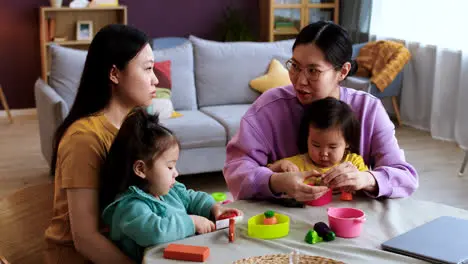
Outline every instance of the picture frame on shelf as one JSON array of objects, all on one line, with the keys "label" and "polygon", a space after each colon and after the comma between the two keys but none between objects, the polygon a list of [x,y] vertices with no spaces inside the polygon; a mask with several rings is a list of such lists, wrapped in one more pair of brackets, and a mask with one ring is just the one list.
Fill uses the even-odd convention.
[{"label": "picture frame on shelf", "polygon": [[76,40],[91,40],[93,37],[93,22],[89,20],[79,20],[81,21],[77,21],[76,28]]}]

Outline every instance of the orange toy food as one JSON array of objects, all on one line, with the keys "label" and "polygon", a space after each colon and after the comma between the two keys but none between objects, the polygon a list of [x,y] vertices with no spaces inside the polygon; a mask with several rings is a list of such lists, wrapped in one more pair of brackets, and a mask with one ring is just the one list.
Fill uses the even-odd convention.
[{"label": "orange toy food", "polygon": [[168,259],[183,260],[189,261],[204,262],[208,257],[210,253],[209,248],[202,246],[197,246],[178,244],[169,244],[164,250],[163,256]]},{"label": "orange toy food", "polygon": [[276,219],[274,211],[269,210],[264,213],[264,217],[263,224],[266,225],[273,225],[277,223],[277,219]]},{"label": "orange toy food", "polygon": [[229,242],[234,242],[235,236],[235,219],[231,218],[229,220]]},{"label": "orange toy food", "polygon": [[353,200],[353,196],[352,193],[342,191],[340,198],[341,200],[346,201],[351,201]]}]

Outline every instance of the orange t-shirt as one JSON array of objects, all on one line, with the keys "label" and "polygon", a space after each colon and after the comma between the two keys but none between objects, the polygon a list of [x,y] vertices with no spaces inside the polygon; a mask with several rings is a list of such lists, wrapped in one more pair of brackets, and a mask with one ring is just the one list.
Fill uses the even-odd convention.
[{"label": "orange t-shirt", "polygon": [[82,118],[75,122],[69,127],[59,143],[55,173],[55,189],[53,215],[52,221],[44,234],[48,242],[66,245],[73,245],[73,241],[70,224],[68,203],[67,198],[67,189],[78,188],[99,189],[99,174],[100,168],[118,131],[116,127],[111,124],[103,114],[98,114],[88,117]]}]

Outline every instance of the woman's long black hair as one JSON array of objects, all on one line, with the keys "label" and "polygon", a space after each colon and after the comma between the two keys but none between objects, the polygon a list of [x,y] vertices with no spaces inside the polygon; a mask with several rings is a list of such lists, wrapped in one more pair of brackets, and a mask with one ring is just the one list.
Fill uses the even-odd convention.
[{"label": "woman's long black hair", "polygon": [[127,65],[149,42],[149,38],[141,31],[131,26],[118,24],[112,24],[102,28],[95,36],[92,41],[88,51],[76,97],[68,115],[57,129],[55,133],[52,147],[53,149],[50,171],[51,175],[55,175],[58,148],[60,141],[67,130],[74,122],[80,119],[97,113],[105,108],[110,101],[112,94],[112,86],[109,78],[112,67],[114,66],[123,71]]},{"label": "woman's long black hair", "polygon": [[148,191],[148,181],[136,175],[134,171],[134,165],[136,161],[141,160],[145,163],[146,168],[151,168],[154,160],[167,150],[172,147],[179,144],[176,138],[172,132],[160,124],[158,116],[149,114],[144,108],[138,107],[133,110],[125,119],[110,149],[106,159],[101,169],[99,197],[99,203],[101,211],[116,199],[118,195],[124,192],[131,186],[135,186],[145,191]]}]

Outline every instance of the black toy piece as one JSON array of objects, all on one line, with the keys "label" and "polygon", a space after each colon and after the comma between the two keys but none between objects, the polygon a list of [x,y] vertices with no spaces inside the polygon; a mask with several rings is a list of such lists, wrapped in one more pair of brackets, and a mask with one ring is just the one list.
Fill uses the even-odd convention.
[{"label": "black toy piece", "polygon": [[334,232],[328,227],[328,225],[323,222],[318,222],[314,225],[314,229],[318,234],[321,237],[326,241],[330,241],[334,240],[336,236]]}]

